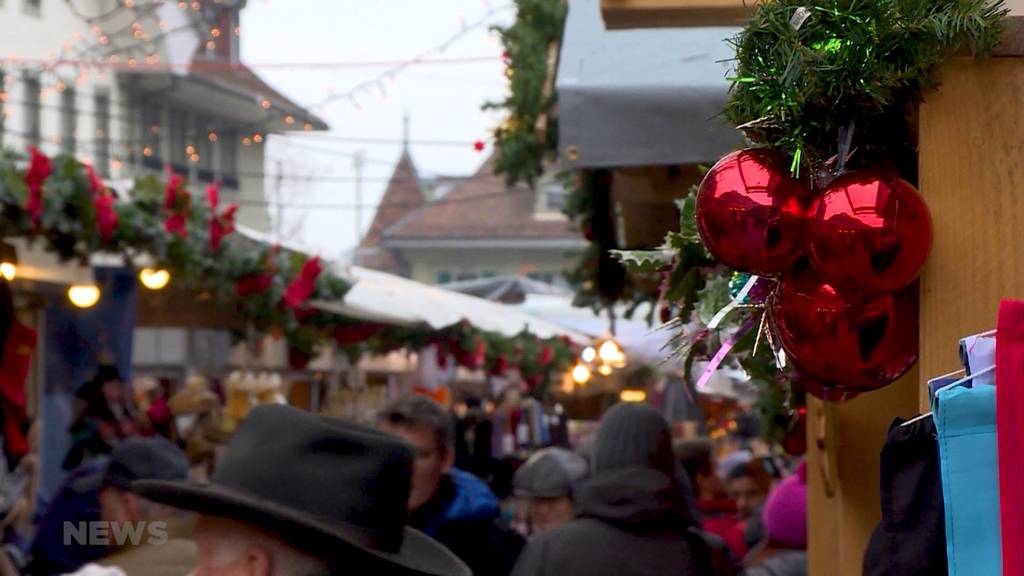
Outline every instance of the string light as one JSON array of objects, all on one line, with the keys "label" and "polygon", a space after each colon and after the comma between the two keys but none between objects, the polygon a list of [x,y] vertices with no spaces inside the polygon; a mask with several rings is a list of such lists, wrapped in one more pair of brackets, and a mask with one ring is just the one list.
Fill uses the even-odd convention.
[{"label": "string light", "polygon": [[187,146],[186,147],[186,153],[190,156],[195,155],[196,151],[195,152],[195,148],[193,145],[189,145]]},{"label": "string light", "polygon": [[263,138],[261,134],[258,133],[253,136],[253,141],[258,144],[263,142]]},{"label": "string light", "polygon": [[208,138],[210,142],[216,142],[218,141],[218,137],[216,133],[212,131],[208,133]]},{"label": "string light", "polygon": [[186,2],[180,2],[179,1],[178,6],[181,11],[183,11],[187,10],[188,6]]},{"label": "string light", "polygon": [[311,131],[313,128],[312,124],[308,122],[305,122],[303,128],[306,131]]},{"label": "string light", "polygon": [[56,90],[59,92],[63,93],[66,89],[67,88],[64,82],[58,82],[56,85]]},{"label": "string light", "polygon": [[234,29],[234,34],[236,37],[240,36],[240,26],[236,26]]},{"label": "string light", "polygon": [[133,57],[132,57],[128,59],[128,63],[129,67],[133,68],[137,66],[137,60]]},{"label": "string light", "polygon": [[196,163],[198,162],[200,158],[198,154],[192,153],[189,158],[192,163]]},{"label": "string light", "polygon": [[219,28],[215,27],[211,29],[210,33],[214,38],[218,38],[221,34],[221,32]]},{"label": "string light", "polygon": [[208,50],[212,50],[216,48],[216,44],[214,40],[210,40],[206,42],[206,47]]},{"label": "string light", "polygon": [[114,159],[111,163],[112,168],[116,170],[120,170],[122,166],[122,162],[118,159]]},{"label": "string light", "polygon": [[123,5],[127,8],[133,8],[134,6],[134,0],[123,0]]},{"label": "string light", "polygon": [[143,155],[146,157],[151,157],[153,154],[153,149],[149,146],[145,146],[143,149]]},{"label": "string light", "polygon": [[109,43],[109,39],[106,35],[102,35],[101,37],[100,35],[99,41],[101,44],[106,45]]},{"label": "string light", "polygon": [[263,98],[260,103],[261,107],[265,110],[269,110],[271,107],[271,103],[268,99],[264,98]]},{"label": "string light", "polygon": [[285,118],[285,123],[288,125],[293,125],[295,121],[294,117],[291,115],[287,115]]},{"label": "string light", "polygon": [[251,146],[252,144],[252,139],[248,137],[244,137],[241,143],[245,146]]},{"label": "string light", "polygon": [[192,10],[197,12],[200,8],[200,3],[197,1],[193,1],[191,5]]}]

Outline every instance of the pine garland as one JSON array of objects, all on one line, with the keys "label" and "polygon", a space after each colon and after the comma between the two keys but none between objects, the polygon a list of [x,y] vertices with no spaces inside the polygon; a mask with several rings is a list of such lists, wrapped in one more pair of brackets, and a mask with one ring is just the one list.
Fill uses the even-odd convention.
[{"label": "pine garland", "polygon": [[[549,69],[548,55],[549,47],[561,39],[567,8],[563,0],[515,0],[517,14],[515,23],[506,28],[497,28],[504,46],[509,84],[509,94],[502,102],[484,104],[484,109],[500,109],[508,112],[508,116],[495,133],[496,143],[495,173],[505,174],[510,185],[523,180],[531,184],[543,173],[545,161],[551,160],[557,151],[558,139],[557,121],[551,113],[556,103],[555,91],[546,92],[547,77],[555,71]],[[538,119],[547,116],[547,127],[539,137],[536,127]]]},{"label": "pine garland", "polygon": [[726,115],[756,143],[778,149],[793,159],[793,172],[805,166],[815,175],[838,151],[843,131],[855,131],[852,147],[863,152],[860,158],[912,166],[913,138],[907,118],[925,90],[935,87],[937,66],[964,49],[975,55],[987,55],[998,42],[1007,11],[1000,0],[768,0],[760,2],[749,24],[735,40],[737,67]]},{"label": "pine garland", "polygon": [[[425,328],[389,328],[355,321],[302,304],[296,307],[286,306],[288,287],[299,279],[310,262],[310,256],[229,236],[223,243],[211,242],[212,220],[217,217],[230,230],[225,214],[234,213],[231,207],[212,207],[207,197],[190,196],[182,180],[176,185],[151,176],[137,179],[126,198],[115,199],[111,208],[117,223],[106,237],[97,212],[97,196],[108,193],[87,167],[71,156],[60,155],[50,160],[38,153],[36,170],[25,168],[25,157],[9,151],[0,152],[0,238],[22,237],[57,255],[63,263],[75,260],[87,266],[93,253],[122,254],[127,266],[143,255],[153,260],[155,267],[169,269],[175,286],[208,294],[237,312],[241,325],[234,331],[238,340],[267,334],[285,338],[292,358],[308,361],[333,339],[354,362],[362,353],[421,348],[431,343],[444,342],[455,348],[469,340],[484,342],[485,350],[516,352],[499,363],[499,354],[485,354],[479,366],[469,367],[493,371],[497,363],[520,368],[524,376],[545,384],[552,373],[567,371],[578,355],[575,344],[561,338],[542,339],[525,332],[513,337],[483,331],[464,323],[439,332]],[[310,283],[308,300],[342,301],[350,286],[348,281],[325,270]],[[41,206],[38,223],[27,208],[36,178]],[[166,225],[169,214],[181,214],[183,229]]]}]

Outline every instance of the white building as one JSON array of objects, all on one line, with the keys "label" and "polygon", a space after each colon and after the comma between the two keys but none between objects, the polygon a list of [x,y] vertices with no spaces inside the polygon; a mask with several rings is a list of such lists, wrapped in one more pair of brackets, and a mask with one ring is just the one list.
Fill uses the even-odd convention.
[{"label": "white building", "polygon": [[49,154],[68,152],[95,166],[100,175],[115,181],[164,170],[168,162],[196,186],[220,180],[225,201],[240,203],[238,221],[261,231],[270,227],[264,192],[264,145],[268,132],[326,129],[324,123],[263,82],[256,74],[239,62],[239,14],[246,0],[229,0],[181,2],[145,0],[0,0],[0,76],[3,88],[3,114],[0,120],[0,146],[21,151],[34,144]]}]

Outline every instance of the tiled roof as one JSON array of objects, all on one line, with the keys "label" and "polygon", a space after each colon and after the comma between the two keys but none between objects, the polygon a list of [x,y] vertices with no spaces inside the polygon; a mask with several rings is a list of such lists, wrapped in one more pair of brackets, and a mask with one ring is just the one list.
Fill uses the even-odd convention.
[{"label": "tiled roof", "polygon": [[424,205],[424,197],[420,187],[418,175],[408,151],[403,151],[398,163],[395,168],[370,226],[360,242],[359,248],[369,248],[379,246],[386,230],[399,222],[408,215]]},{"label": "tiled roof", "polygon": [[580,235],[564,218],[538,219],[535,214],[536,194],[530,187],[523,185],[508,187],[503,177],[495,175],[493,158],[488,158],[472,178],[467,179],[439,201],[424,206],[386,229],[383,235],[383,245],[389,240],[432,239],[579,239]]}]

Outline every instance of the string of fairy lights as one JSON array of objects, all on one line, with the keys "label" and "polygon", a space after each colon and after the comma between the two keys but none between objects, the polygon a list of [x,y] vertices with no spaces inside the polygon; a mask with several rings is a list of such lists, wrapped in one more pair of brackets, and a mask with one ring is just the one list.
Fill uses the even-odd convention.
[{"label": "string of fairy lights", "polygon": [[[65,0],[65,5],[92,33],[91,39],[79,32],[74,32],[74,41],[62,44],[60,55],[50,54],[44,59],[22,58],[14,54],[0,58],[0,67],[4,80],[0,88],[0,103],[5,117],[12,116],[11,105],[34,106],[40,110],[63,108],[43,103],[51,93],[64,93],[74,84],[76,97],[91,95],[80,88],[95,74],[106,80],[109,71],[162,71],[175,69],[175,64],[161,61],[158,44],[171,35],[186,30],[202,30],[206,49],[212,51],[231,34],[240,36],[239,25],[230,31],[220,29],[211,16],[215,10],[227,8],[219,0],[177,2],[177,9],[185,16],[186,24],[171,26],[160,10],[174,3],[166,0],[148,1],[120,0],[115,7],[98,14],[84,14],[72,0]],[[330,90],[325,98],[306,107],[316,113],[339,101],[349,101],[356,110],[362,110],[362,96],[373,91],[386,100],[387,84],[393,83],[397,75],[413,67],[492,61],[497,57],[448,58],[443,56],[447,48],[472,31],[493,21],[494,16],[512,7],[508,4],[492,8],[485,0],[486,12],[473,22],[462,21],[460,29],[440,43],[420,52],[410,59],[397,61],[371,61],[280,63],[246,66],[235,62],[194,60],[189,65],[190,72],[213,74],[262,66],[332,68],[375,67],[382,71],[342,92]],[[269,125],[276,120],[283,122],[286,130],[302,130],[302,136],[314,136],[314,118],[301,118],[302,109],[276,102],[266,95],[256,94],[256,100],[265,114],[264,118],[244,124],[205,120],[201,131],[192,126],[186,128],[185,159],[194,164],[201,163],[202,136],[211,143],[219,142],[224,132],[234,135],[242,146],[257,146],[266,142]],[[487,146],[483,138],[470,141],[442,140],[406,140],[350,137],[327,134],[315,134],[317,141],[391,145],[399,142],[423,146],[471,147],[480,153]],[[157,120],[142,126],[150,135],[116,141],[128,148],[128,153],[150,158],[160,154],[155,144],[163,127]],[[20,78],[34,78],[39,88],[39,101],[31,102],[9,98],[9,87]],[[139,116],[105,111],[104,118],[139,122]],[[100,116],[95,110],[76,110],[74,114]],[[59,143],[61,136],[55,134],[50,140]],[[112,167],[119,168],[115,159]]]}]

